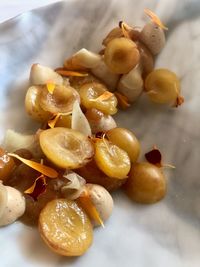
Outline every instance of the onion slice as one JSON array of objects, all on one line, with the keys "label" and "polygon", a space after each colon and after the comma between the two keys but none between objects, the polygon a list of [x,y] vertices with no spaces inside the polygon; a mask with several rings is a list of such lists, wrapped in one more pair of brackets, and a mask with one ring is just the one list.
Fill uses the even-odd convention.
[{"label": "onion slice", "polygon": [[72,119],[71,128],[80,132],[87,136],[91,136],[92,134],[91,128],[89,123],[86,117],[83,113],[78,102],[79,101],[75,101],[73,106],[72,113]]}]

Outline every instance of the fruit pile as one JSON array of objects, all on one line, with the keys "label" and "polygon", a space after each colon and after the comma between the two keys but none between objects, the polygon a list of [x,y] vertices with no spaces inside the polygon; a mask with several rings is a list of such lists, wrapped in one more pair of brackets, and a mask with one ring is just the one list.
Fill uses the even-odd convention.
[{"label": "fruit pile", "polygon": [[124,22],[120,22],[118,27],[112,29],[103,41],[103,49],[97,54],[86,49],[82,49],[64,61],[64,65],[54,70],[39,64],[33,64],[30,73],[30,86],[27,91],[25,99],[25,109],[32,119],[40,123],[38,130],[32,135],[21,134],[11,130],[7,131],[3,145],[0,151],[0,226],[9,224],[20,218],[25,224],[38,224],[39,231],[44,242],[56,253],[67,256],[79,256],[86,252],[92,243],[93,237],[93,227],[100,225],[104,226],[105,221],[110,217],[113,207],[111,192],[122,187],[125,193],[134,201],[147,204],[154,203],[162,199],[166,193],[166,179],[162,169],[161,154],[156,147],[151,151],[145,154],[147,162],[138,162],[140,151],[140,142],[131,130],[118,127],[112,115],[117,112],[118,108],[127,109],[144,92],[151,101],[176,107],[183,103],[183,98],[180,94],[180,81],[174,73],[166,69],[154,69],[155,56],[160,53],[165,43],[165,27],[157,16],[149,10],[144,10],[151,19],[142,29],[130,26]]}]

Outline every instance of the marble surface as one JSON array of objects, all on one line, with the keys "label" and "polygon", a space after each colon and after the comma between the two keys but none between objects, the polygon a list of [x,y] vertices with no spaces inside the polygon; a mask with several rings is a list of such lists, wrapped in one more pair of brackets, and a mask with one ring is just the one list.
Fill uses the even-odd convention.
[{"label": "marble surface", "polygon": [[36,8],[51,4],[57,2],[61,1],[59,0],[27,0],[29,1],[25,0],[0,0],[0,23],[11,18],[28,11]]},{"label": "marble surface", "polygon": [[40,239],[36,230],[17,223],[5,228],[0,229],[1,267],[53,267],[57,266],[90,267],[96,266],[115,267],[200,267],[200,178],[199,174],[200,156],[200,119],[199,112],[200,100],[199,85],[200,69],[199,65],[200,53],[200,2],[196,0],[186,0],[182,1],[174,0],[146,1],[126,0],[122,1],[114,0],[69,0],[27,13],[0,25],[0,110],[1,140],[6,128],[13,128],[22,132],[31,132],[36,125],[32,125],[28,117],[24,112],[23,102],[29,70],[32,63],[37,62],[54,67],[61,65],[64,58],[82,47],[98,52],[103,36],[120,20],[124,20],[131,24],[142,25],[147,20],[143,13],[143,8],[148,7],[158,14],[169,28],[166,47],[157,59],[156,67],[166,67],[176,72],[180,77],[182,86],[182,92],[185,98],[185,104],[178,109],[164,108],[150,103],[144,96],[127,112],[122,112],[116,116],[119,125],[132,129],[141,141],[143,153],[147,151],[155,144],[160,148],[165,162],[176,166],[176,170],[165,170],[168,178],[168,194],[164,200],[154,205],[148,206],[131,203],[121,192],[114,195],[115,205],[113,215],[104,229],[95,230],[94,243],[90,250],[81,258],[69,259],[58,256],[50,252]]}]

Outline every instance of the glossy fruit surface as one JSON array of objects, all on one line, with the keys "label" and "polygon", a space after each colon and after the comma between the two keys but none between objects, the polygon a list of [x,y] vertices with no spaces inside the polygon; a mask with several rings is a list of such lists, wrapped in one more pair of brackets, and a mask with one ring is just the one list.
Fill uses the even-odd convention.
[{"label": "glossy fruit surface", "polygon": [[25,99],[25,107],[27,112],[31,117],[33,119],[40,122],[45,122],[50,118],[51,114],[43,109],[40,104],[40,94],[43,87],[38,85],[39,86],[31,86],[27,91]]},{"label": "glossy fruit surface", "polygon": [[167,69],[157,69],[153,71],[146,77],[145,82],[145,89],[149,97],[153,102],[161,104],[168,104],[175,105],[177,100],[180,96],[180,82],[178,78],[175,73]]},{"label": "glossy fruit surface", "polygon": [[46,86],[43,86],[40,96],[40,104],[43,109],[44,110],[49,112],[53,114],[60,113],[66,113],[71,111],[73,107],[73,105],[76,100],[80,101],[79,95],[77,91],[73,88],[70,86],[56,85],[56,86],[52,94],[48,91]]},{"label": "glossy fruit surface", "polygon": [[136,45],[132,40],[123,37],[121,38],[116,38],[110,41],[107,45],[105,49],[104,58],[105,58],[105,62],[110,70],[114,73],[119,74],[123,74],[127,73],[137,65],[139,61],[140,57],[140,55]]},{"label": "glossy fruit surface", "polygon": [[120,179],[112,177],[107,176],[106,174],[99,169],[95,161],[93,160],[91,161],[81,168],[77,169],[77,173],[83,177],[86,181],[87,183],[98,184],[102,186],[108,190],[109,191],[114,191],[121,187],[124,183],[125,183],[126,179]]},{"label": "glossy fruit surface", "polygon": [[39,230],[42,238],[47,245],[55,252],[61,255],[68,256],[79,256],[85,253],[92,243],[93,239],[93,232],[91,224],[86,214],[78,204],[74,201],[63,199],[56,199],[48,203],[42,211],[39,218]]},{"label": "glossy fruit surface", "polygon": [[49,160],[57,166],[64,169],[73,169],[78,168],[86,164],[90,160],[94,153],[93,145],[87,137],[81,133],[77,131],[67,128],[60,127],[56,127],[56,128],[45,130],[40,134],[40,145],[43,152]]},{"label": "glossy fruit surface", "polygon": [[13,170],[15,166],[15,163],[12,157],[8,156],[7,153],[3,150],[5,149],[0,148],[0,180],[5,181],[6,181],[9,176]]},{"label": "glossy fruit surface", "polygon": [[154,203],[160,200],[165,196],[166,192],[166,180],[164,175],[161,169],[152,164],[145,162],[141,162],[143,163],[137,163],[132,166],[129,176],[125,185],[125,191],[130,198],[135,201],[139,203],[149,204]]},{"label": "glossy fruit surface", "polygon": [[130,158],[132,162],[136,162],[139,156],[140,152],[140,144],[134,133],[127,129],[118,127],[113,129],[112,129],[107,132],[106,135],[109,140],[110,141],[128,153],[129,157]]},{"label": "glossy fruit surface", "polygon": [[86,83],[81,87],[79,92],[80,94],[81,99],[81,103],[86,109],[90,109],[94,108],[106,114],[112,115],[116,113],[117,111],[117,107],[116,109],[117,103],[117,98],[113,95],[112,95],[108,98],[103,100],[98,98],[106,92],[107,92],[107,89],[103,84],[99,83]]},{"label": "glossy fruit surface", "polygon": [[96,142],[95,143],[95,155],[94,157],[97,165],[106,175],[110,177],[114,177],[120,179],[125,179],[127,176],[130,170],[131,162],[130,164],[130,159],[127,153],[123,150],[117,146],[108,141],[104,139],[101,139]]}]

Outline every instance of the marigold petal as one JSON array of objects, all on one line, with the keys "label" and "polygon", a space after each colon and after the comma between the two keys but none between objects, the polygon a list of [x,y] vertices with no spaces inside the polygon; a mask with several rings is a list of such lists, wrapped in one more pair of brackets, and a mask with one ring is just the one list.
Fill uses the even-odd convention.
[{"label": "marigold petal", "polygon": [[128,101],[128,98],[124,95],[118,92],[115,92],[115,96],[117,97],[119,107],[122,109],[128,109],[126,108],[130,107],[130,105]]},{"label": "marigold petal", "polygon": [[147,8],[145,8],[144,11],[151,19],[152,21],[162,29],[164,30],[168,30],[169,29],[165,26],[157,15],[149,9]]},{"label": "marigold petal", "polygon": [[92,201],[90,196],[87,190],[84,190],[78,200],[79,200],[80,204],[86,212],[90,218],[97,222],[97,223],[103,227],[104,227],[104,224],[95,206]]},{"label": "marigold petal", "polygon": [[53,118],[48,121],[48,125],[50,128],[54,128],[58,120],[61,115],[59,112],[58,114],[56,114]]},{"label": "marigold petal", "polygon": [[53,94],[54,90],[56,86],[54,82],[50,80],[46,82],[47,89],[50,94]]},{"label": "marigold petal", "polygon": [[72,76],[83,77],[88,76],[88,73],[83,72],[79,72],[67,70],[64,68],[58,68],[54,70],[59,74],[63,76]]},{"label": "marigold petal", "polygon": [[25,159],[14,153],[8,153],[9,156],[16,158],[22,162],[26,165],[34,169],[44,175],[51,178],[57,178],[58,174],[58,172],[52,168],[47,166],[34,161]]},{"label": "marigold petal", "polygon": [[90,99],[93,101],[103,101],[107,100],[114,95],[112,94],[114,93],[108,92],[110,91],[105,91],[105,92],[95,99]]}]

